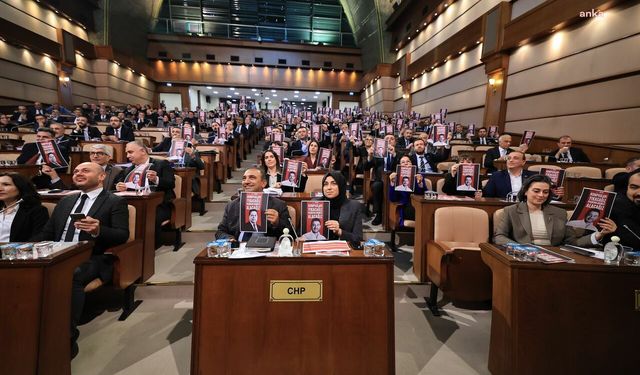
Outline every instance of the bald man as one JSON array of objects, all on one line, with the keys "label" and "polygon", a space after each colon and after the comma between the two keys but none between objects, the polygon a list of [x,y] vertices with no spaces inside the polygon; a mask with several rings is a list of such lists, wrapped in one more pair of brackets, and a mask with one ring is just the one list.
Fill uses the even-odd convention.
[{"label": "bald man", "polygon": [[[75,269],[73,277],[72,294],[71,337],[71,351],[72,359],[78,352],[77,340],[79,333],[76,327],[81,316],[85,298],[84,291],[85,286],[91,283],[99,285],[110,281],[113,273],[113,257],[104,254],[106,250],[126,242],[129,236],[128,210],[126,200],[103,189],[103,182],[106,175],[102,167],[96,163],[86,162],[78,165],[73,172],[73,183],[80,190],[79,194],[66,196],[59,201],[54,210],[51,217],[42,231],[31,240],[36,241],[76,242],[81,241],[93,241],[94,245],[90,259]],[[74,220],[70,214],[82,214],[85,218]]]}]

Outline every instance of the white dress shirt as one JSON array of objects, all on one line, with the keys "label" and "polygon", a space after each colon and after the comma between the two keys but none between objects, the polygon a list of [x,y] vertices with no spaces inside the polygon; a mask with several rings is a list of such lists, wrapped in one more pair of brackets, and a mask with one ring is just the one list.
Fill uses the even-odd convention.
[{"label": "white dress shirt", "polygon": [[522,171],[517,175],[512,174],[509,170],[509,175],[511,184],[512,192],[517,193],[519,192],[522,186]]},{"label": "white dress shirt", "polygon": [[0,242],[10,242],[10,234],[12,223],[19,208],[19,204],[18,204],[4,211],[0,216]]}]

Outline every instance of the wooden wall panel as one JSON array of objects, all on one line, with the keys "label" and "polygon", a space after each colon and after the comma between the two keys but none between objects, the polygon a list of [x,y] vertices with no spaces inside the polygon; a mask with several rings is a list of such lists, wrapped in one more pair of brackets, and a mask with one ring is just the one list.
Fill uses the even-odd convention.
[{"label": "wooden wall panel", "polygon": [[425,114],[434,113],[443,108],[447,108],[449,112],[465,110],[472,108],[483,107],[485,102],[485,96],[486,86],[483,85],[458,93],[418,105],[414,105],[410,110]]},{"label": "wooden wall panel", "polygon": [[480,58],[482,50],[481,45],[471,50],[460,55],[459,55],[433,70],[427,72],[421,75],[411,82],[411,88],[412,92],[415,92],[429,86],[436,84],[441,81],[448,79],[453,76],[482,65]]},{"label": "wooden wall panel", "polygon": [[633,37],[609,44],[575,55],[514,74],[509,75],[509,84],[507,90],[507,99],[519,96],[586,82],[640,70],[640,34]]},{"label": "wooden wall panel", "polygon": [[0,0],[0,17],[5,19],[52,41],[58,43],[56,28],[64,29],[73,34],[85,40],[88,40],[87,32],[77,24],[70,22],[64,17],[57,15],[54,11],[44,8],[34,1],[20,0]]},{"label": "wooden wall panel", "polygon": [[538,95],[522,97],[523,98],[508,101],[506,120],[512,121],[569,115],[581,113],[598,112],[607,110],[640,107],[640,96],[637,91],[640,86],[640,74],[616,79],[568,89],[543,93]]},{"label": "wooden wall panel", "polygon": [[616,110],[574,115],[551,117],[532,120],[515,121],[507,122],[505,126],[506,132],[521,133],[525,130],[536,130],[537,134],[544,136],[556,138],[566,134],[571,135],[574,139],[587,142],[620,144],[625,143],[640,143],[640,133],[638,129],[638,120],[640,116],[640,108]]},{"label": "wooden wall panel", "polygon": [[[454,76],[447,80],[442,81],[415,92],[412,95],[412,101],[414,106],[420,104],[474,88],[480,86],[485,86],[487,81],[486,75],[482,66],[479,66],[475,68],[458,75]],[[421,81],[427,74],[414,80],[414,84],[417,81]]]}]

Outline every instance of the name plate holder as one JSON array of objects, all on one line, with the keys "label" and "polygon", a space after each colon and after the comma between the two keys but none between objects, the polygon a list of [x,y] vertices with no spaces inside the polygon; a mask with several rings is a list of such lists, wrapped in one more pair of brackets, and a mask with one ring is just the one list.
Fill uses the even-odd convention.
[{"label": "name plate holder", "polygon": [[321,302],[323,299],[323,280],[270,280],[270,291],[269,302]]}]

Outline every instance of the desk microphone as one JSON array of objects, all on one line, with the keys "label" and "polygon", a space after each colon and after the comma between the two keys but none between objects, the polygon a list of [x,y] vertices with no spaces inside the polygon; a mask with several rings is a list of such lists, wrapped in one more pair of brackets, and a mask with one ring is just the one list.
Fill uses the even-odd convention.
[{"label": "desk microphone", "polygon": [[1,210],[0,209],[0,213],[4,213],[7,210],[23,202],[23,200],[22,198],[5,207]]},{"label": "desk microphone", "polygon": [[638,239],[640,240],[640,236],[637,235],[639,234],[637,234],[632,230],[627,226],[629,225],[624,224],[623,227],[629,231],[631,233]]},{"label": "desk microphone", "polygon": [[290,224],[294,234],[296,238],[299,238],[299,236],[298,236],[294,226],[290,217],[288,217],[288,220]]}]

